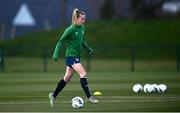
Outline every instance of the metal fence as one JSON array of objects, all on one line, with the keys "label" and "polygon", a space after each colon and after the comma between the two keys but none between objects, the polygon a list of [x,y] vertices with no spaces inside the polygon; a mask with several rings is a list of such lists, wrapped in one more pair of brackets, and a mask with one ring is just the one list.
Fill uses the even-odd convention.
[{"label": "metal fence", "polygon": [[[147,70],[151,71],[155,70],[166,71],[166,70],[179,72],[180,70],[180,45],[173,46],[167,45],[121,45],[117,46],[106,46],[106,48],[103,46],[94,47],[95,53],[93,56],[84,55],[86,56],[82,58],[82,62],[85,66],[88,71],[115,71],[124,70],[134,72],[134,71],[143,70]],[[60,61],[57,63],[53,63],[51,58],[53,51],[52,47],[48,47],[42,48],[34,47],[30,46],[32,47],[16,47],[0,48],[0,70],[1,72],[10,71],[45,71],[43,72],[52,71],[59,71],[64,70],[64,64],[65,64],[63,55],[61,55]]]}]

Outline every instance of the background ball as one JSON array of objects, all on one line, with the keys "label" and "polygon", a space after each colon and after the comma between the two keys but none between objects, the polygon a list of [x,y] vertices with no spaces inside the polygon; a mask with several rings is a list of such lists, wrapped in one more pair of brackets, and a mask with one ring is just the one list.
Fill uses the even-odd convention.
[{"label": "background ball", "polygon": [[133,91],[136,93],[143,91],[142,90],[142,85],[140,84],[135,84],[133,87]]},{"label": "background ball", "polygon": [[151,84],[147,86],[147,91],[148,93],[152,93],[154,90],[154,88]]},{"label": "background ball", "polygon": [[158,92],[158,85],[157,84],[153,84],[151,85],[153,89],[153,92]]},{"label": "background ball", "polygon": [[145,84],[143,88],[143,91],[146,93],[148,93],[148,86],[149,88],[150,84]]},{"label": "background ball", "polygon": [[159,84],[158,87],[158,92],[162,93],[166,91],[167,87],[165,84]]}]

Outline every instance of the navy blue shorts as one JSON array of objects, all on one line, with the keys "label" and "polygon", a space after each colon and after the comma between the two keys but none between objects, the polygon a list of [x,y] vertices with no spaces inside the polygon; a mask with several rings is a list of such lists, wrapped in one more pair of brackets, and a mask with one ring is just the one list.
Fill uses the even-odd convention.
[{"label": "navy blue shorts", "polygon": [[72,68],[72,65],[78,63],[80,63],[80,57],[66,57],[66,65]]}]

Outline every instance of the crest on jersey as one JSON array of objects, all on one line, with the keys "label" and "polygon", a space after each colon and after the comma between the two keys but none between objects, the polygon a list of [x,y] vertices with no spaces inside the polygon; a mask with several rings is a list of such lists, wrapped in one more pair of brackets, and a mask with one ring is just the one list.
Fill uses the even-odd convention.
[{"label": "crest on jersey", "polygon": [[75,61],[78,62],[79,62],[79,58],[75,58]]}]

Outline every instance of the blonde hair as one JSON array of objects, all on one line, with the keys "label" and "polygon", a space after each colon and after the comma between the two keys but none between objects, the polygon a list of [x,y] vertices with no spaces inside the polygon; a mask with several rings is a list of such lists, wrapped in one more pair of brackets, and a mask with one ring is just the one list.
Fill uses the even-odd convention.
[{"label": "blonde hair", "polygon": [[78,11],[80,10],[76,8],[76,9],[73,10],[72,17],[72,24],[77,24],[77,20],[81,13],[81,15],[86,15],[84,11]]}]

